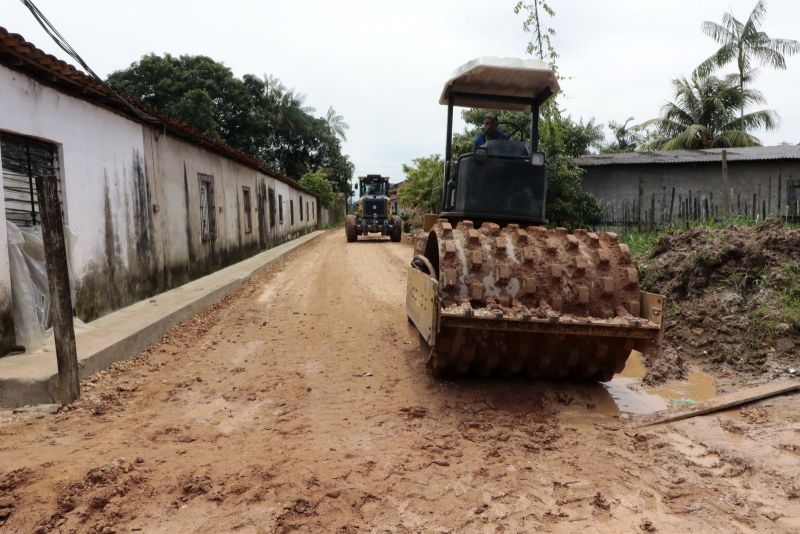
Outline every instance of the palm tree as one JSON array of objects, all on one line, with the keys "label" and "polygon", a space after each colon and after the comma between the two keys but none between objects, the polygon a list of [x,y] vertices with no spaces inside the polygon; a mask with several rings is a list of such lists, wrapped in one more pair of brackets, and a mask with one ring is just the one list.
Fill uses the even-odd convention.
[{"label": "palm tree", "polygon": [[736,111],[753,104],[764,103],[764,98],[757,90],[741,89],[735,83],[714,77],[694,74],[690,81],[684,78],[673,80],[676,101],[667,103],[662,109],[662,116],[644,122],[635,128],[639,131],[652,130],[652,138],[646,148],[668,150],[757,146],[762,143],[748,131],[760,128],[774,129],[778,122],[777,114],[771,110],[762,110],[736,116]]},{"label": "palm tree", "polygon": [[324,119],[332,133],[345,141],[347,140],[345,130],[349,129],[349,125],[344,122],[344,117],[336,113],[333,107],[329,105],[329,108]]},{"label": "palm tree", "polygon": [[[785,57],[798,53],[800,49],[800,42],[788,39],[772,38],[759,29],[766,14],[766,0],[758,0],[748,19],[743,23],[737,19],[729,12],[723,15],[722,24],[709,21],[703,22],[702,31],[721,45],[717,51],[697,67],[695,73],[701,76],[707,76],[717,67],[721,67],[735,60],[738,74],[738,90],[743,93],[745,84],[754,75],[753,61],[782,70],[786,69]],[[740,110],[740,121],[744,116],[744,101]]]},{"label": "palm tree", "polygon": [[621,123],[613,120],[608,122],[608,127],[615,139],[608,145],[603,147],[601,151],[608,152],[626,152],[635,151],[637,147],[643,142],[643,136],[637,132],[635,127],[628,124],[635,119],[631,116]]}]

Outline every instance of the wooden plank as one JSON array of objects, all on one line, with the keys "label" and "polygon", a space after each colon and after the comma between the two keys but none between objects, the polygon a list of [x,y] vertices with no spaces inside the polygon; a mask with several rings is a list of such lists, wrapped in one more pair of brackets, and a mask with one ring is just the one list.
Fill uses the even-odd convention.
[{"label": "wooden plank", "polygon": [[642,231],[643,218],[642,216],[643,194],[644,194],[643,187],[643,178],[640,176],[638,180],[638,193],[637,216],[637,230]]},{"label": "wooden plank", "polygon": [[720,411],[767,398],[800,390],[800,380],[794,380],[775,382],[749,388],[720,396],[699,404],[691,409],[684,412],[638,426],[639,428],[663,424]]},{"label": "wooden plank", "polygon": [[77,400],[80,394],[77,352],[73,321],[73,313],[60,201],[58,194],[58,179],[54,176],[36,176],[35,180],[41,212],[42,226],[46,268],[51,302],[51,309],[54,333],[57,364],[60,384],[59,399],[65,405]]},{"label": "wooden plank", "polygon": [[727,151],[723,149],[721,153],[722,161],[722,178],[723,200],[723,217],[726,218],[730,217],[730,186],[727,157]]},{"label": "wooden plank", "polygon": [[675,199],[675,187],[672,188],[670,207],[669,210],[669,215],[667,223],[669,225],[672,225],[673,211]]}]

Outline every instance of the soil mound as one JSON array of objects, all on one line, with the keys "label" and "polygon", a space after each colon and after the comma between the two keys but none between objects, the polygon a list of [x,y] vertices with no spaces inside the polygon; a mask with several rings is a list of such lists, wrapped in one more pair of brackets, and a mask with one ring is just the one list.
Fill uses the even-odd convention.
[{"label": "soil mound", "polygon": [[800,261],[800,230],[787,227],[777,219],[770,219],[755,227],[735,226],[725,229],[698,228],[663,237],[650,255],[652,269],[646,269],[644,282],[652,289],[673,298],[702,293],[706,288],[730,278],[748,274],[754,276],[787,263]]},{"label": "soil mound", "polygon": [[770,219],[755,227],[735,226],[724,229],[698,228],[664,236],[649,255],[638,260],[643,288],[666,295],[668,300],[665,350],[679,354],[672,372],[659,372],[661,379],[680,377],[686,364],[697,363],[719,378],[742,372],[761,375],[765,373],[775,376],[788,373],[789,369],[800,367],[800,254],[800,229],[787,226],[777,219]]}]

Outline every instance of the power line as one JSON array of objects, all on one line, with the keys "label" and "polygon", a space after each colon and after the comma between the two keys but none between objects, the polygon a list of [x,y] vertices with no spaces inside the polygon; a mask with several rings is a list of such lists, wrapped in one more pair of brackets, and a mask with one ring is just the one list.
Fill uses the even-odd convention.
[{"label": "power line", "polygon": [[31,0],[21,0],[22,4],[31,12],[33,16],[44,30],[54,41],[59,47],[82,66],[85,71],[106,88],[129,108],[141,119],[154,124],[161,124],[162,121],[155,117],[146,113],[132,104],[118,93],[114,89],[92,70],[89,66],[72,46],[67,41],[39,9]]}]

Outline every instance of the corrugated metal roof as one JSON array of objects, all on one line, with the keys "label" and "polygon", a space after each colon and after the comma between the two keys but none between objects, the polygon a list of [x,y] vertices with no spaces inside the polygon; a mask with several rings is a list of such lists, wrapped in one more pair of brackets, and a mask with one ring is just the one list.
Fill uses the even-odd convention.
[{"label": "corrugated metal roof", "polygon": [[[571,161],[581,167],[588,167],[608,165],[638,165],[661,164],[682,164],[716,162],[721,161],[721,153],[723,149],[701,149],[695,150],[648,151],[590,155],[575,158]],[[782,145],[778,146],[726,148],[728,161],[750,161],[800,159],[800,145]]]},{"label": "corrugated metal roof", "polygon": [[[69,64],[37,48],[20,35],[8,32],[4,27],[0,26],[0,65],[22,72],[45,85],[53,87],[72,96],[100,105],[137,122],[143,122],[129,107],[98,81]],[[290,185],[294,188],[310,195],[317,196],[313,192],[302,187],[295,180],[272,169],[260,160],[237,150],[187,125],[158,112],[128,95],[123,95],[129,103],[161,121],[166,131],[187,141],[218,153]]]}]

